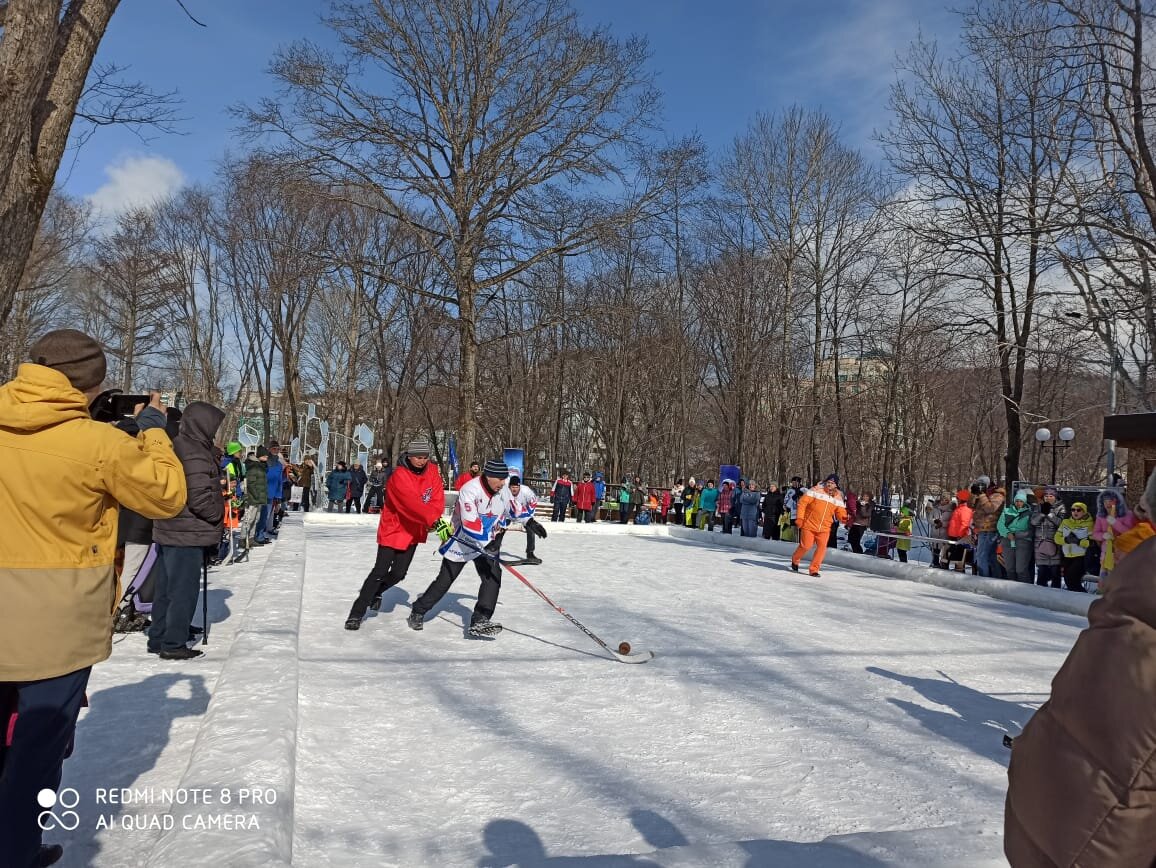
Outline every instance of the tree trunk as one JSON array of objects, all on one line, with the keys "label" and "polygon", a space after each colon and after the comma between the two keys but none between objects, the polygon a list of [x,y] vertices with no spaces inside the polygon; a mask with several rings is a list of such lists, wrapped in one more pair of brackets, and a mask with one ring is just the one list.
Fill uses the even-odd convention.
[{"label": "tree trunk", "polygon": [[484,459],[478,455],[477,428],[478,352],[476,326],[476,291],[472,257],[463,256],[459,261],[456,278],[459,313],[459,349],[460,371],[458,425],[458,459],[465,465],[474,460],[484,463]]},{"label": "tree trunk", "polygon": [[96,51],[120,0],[71,0],[62,19],[60,0],[9,0],[0,45],[0,81],[5,82],[0,98],[0,325],[6,321],[33,246],[36,233],[66,147],[74,114]]}]

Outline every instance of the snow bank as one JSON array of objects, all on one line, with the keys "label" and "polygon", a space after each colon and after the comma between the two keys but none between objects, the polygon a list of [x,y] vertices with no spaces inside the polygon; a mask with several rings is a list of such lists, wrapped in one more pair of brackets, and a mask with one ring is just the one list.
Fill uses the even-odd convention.
[{"label": "snow bank", "polygon": [[[148,865],[209,864],[223,860],[232,868],[290,865],[292,856],[298,701],[298,638],[305,565],[305,534],[296,528],[292,535],[282,534],[266,564],[246,609],[215,689],[180,786],[184,791],[206,791],[214,797],[214,805],[173,806],[174,828],[163,835],[148,860]],[[256,804],[252,795],[242,802],[243,791],[264,790],[263,804]],[[223,819],[230,816],[235,828],[227,828]]]},{"label": "snow bank", "polygon": [[303,513],[305,525],[331,526],[376,525],[380,516],[376,514],[367,514],[335,512],[334,513],[314,511]]}]

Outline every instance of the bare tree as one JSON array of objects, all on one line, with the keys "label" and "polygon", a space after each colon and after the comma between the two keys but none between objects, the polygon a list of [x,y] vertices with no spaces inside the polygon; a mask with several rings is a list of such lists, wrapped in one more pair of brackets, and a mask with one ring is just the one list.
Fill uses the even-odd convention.
[{"label": "bare tree", "polygon": [[957,264],[954,276],[978,290],[973,297],[986,300],[984,307],[974,306],[960,319],[990,333],[997,353],[1006,440],[1004,471],[1008,480],[1017,479],[1023,438],[1022,405],[1031,336],[1044,276],[1055,261],[1049,241],[1063,210],[1062,166],[1072,155],[1077,119],[1060,96],[1068,90],[1054,47],[1055,35],[1046,18],[1012,0],[994,0],[973,9],[964,19],[962,56],[945,62],[930,43],[916,42],[904,64],[905,77],[892,88],[891,104],[896,118],[881,138],[894,167],[910,181],[905,198],[913,216],[908,228],[952,254]]},{"label": "bare tree", "polygon": [[169,329],[167,302],[173,291],[171,284],[171,262],[161,247],[155,217],[150,209],[137,209],[118,214],[113,231],[96,239],[81,291],[85,314],[93,334],[101,338],[113,359],[113,367],[119,376],[119,388],[129,393],[147,371],[150,376],[163,351],[163,337]]},{"label": "bare tree", "polygon": [[90,226],[88,209],[79,202],[57,193],[48,202],[8,319],[0,327],[0,379],[7,380],[15,375],[18,365],[25,360],[28,347],[42,333],[65,322],[68,316],[68,304],[89,236]]},{"label": "bare tree", "polygon": [[[271,67],[284,92],[247,114],[254,130],[275,133],[328,178],[373,191],[380,209],[413,227],[448,278],[449,292],[439,299],[456,306],[459,326],[460,380],[458,432],[463,453],[474,454],[479,350],[476,329],[479,302],[510,279],[538,263],[590,243],[602,230],[605,220],[578,226],[555,243],[536,245],[522,229],[532,217],[544,190],[551,184],[609,180],[615,173],[615,154],[653,114],[656,100],[642,40],[615,41],[605,30],[585,31],[565,0],[372,0],[335,3],[328,22],[345,47],[340,59],[306,42],[282,51]],[[384,77],[386,90],[374,88]]]}]

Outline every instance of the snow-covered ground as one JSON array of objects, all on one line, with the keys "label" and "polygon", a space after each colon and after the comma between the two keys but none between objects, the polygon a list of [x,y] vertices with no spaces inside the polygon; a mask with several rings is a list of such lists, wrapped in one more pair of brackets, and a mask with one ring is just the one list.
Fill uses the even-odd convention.
[{"label": "snow-covered ground", "polygon": [[[1001,732],[1018,730],[1038,705],[1085,619],[943,588],[870,576],[831,563],[819,579],[792,574],[779,554],[735,549],[713,540],[553,525],[537,549],[545,564],[518,569],[606,641],[655,651],[656,659],[640,667],[619,664],[507,573],[496,618],[508,628],[496,641],[466,639],[463,629],[478,587],[469,567],[419,634],[405,627],[408,605],[437,573],[432,546],[420,549],[407,578],[357,633],[343,630],[343,620],[375,553],[373,520],[320,518],[304,527],[291,517],[278,543],[261,551],[252,564],[214,572],[211,602],[218,618],[206,659],[167,664],[143,654],[143,637],[130,635],[96,671],[64,783],[81,792],[80,828],[46,837],[66,844],[72,865],[525,866],[759,866],[1000,865],[1006,761]],[[206,791],[213,806],[167,808],[163,787]],[[93,829],[98,815],[131,816],[174,829]],[[136,788],[124,807],[93,804],[95,787]],[[240,791],[258,789],[277,804],[237,804]]]}]

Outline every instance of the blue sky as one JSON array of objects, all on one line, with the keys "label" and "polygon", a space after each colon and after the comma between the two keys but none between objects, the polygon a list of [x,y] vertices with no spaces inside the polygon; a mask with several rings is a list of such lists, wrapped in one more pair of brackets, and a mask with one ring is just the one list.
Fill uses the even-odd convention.
[{"label": "blue sky", "polygon": [[[952,42],[959,22],[939,0],[571,0],[586,22],[608,24],[615,33],[646,35],[664,98],[666,131],[673,137],[698,131],[714,152],[723,151],[757,111],[774,111],[794,103],[824,110],[841,124],[848,142],[875,156],[871,132],[886,124],[887,89],[894,77],[892,62],[919,32]],[[208,179],[225,151],[239,149],[226,108],[273,92],[265,67],[276,48],[300,36],[326,41],[326,30],[319,22],[326,0],[184,0],[190,11],[209,26],[202,28],[189,21],[174,0],[130,0],[122,4],[101,47],[100,60],[131,66],[128,76],[149,82],[157,90],[178,90],[183,99],[181,135],[155,135],[146,144],[125,129],[104,128],[63,166],[58,183],[110,212],[161,195],[190,180]]]}]

